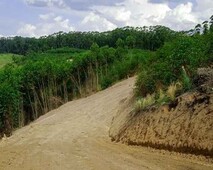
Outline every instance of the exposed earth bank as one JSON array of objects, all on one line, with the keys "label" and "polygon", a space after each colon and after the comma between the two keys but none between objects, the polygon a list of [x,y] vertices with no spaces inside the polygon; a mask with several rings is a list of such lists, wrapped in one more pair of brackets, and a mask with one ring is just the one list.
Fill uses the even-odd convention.
[{"label": "exposed earth bank", "polygon": [[111,128],[110,129],[110,138],[114,141],[125,143],[131,145],[135,145],[150,146],[155,148],[176,151],[186,153],[190,153],[198,155],[204,155],[213,158],[213,88],[213,68],[198,69],[198,77],[194,80],[197,88],[193,91],[184,94],[178,97],[174,102],[158,107],[154,105],[138,112],[130,109],[133,108],[131,99],[125,101],[124,105],[113,119]]}]

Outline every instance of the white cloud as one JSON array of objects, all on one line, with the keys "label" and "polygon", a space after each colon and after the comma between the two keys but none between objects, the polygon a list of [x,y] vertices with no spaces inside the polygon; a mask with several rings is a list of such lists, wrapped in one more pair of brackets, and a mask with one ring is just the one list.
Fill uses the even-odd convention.
[{"label": "white cloud", "polygon": [[46,6],[48,4],[48,0],[26,0],[26,3],[30,5],[42,6]]},{"label": "white cloud", "polygon": [[115,19],[116,21],[125,22],[129,20],[131,16],[131,11],[126,9],[125,7],[121,6],[94,6],[92,9],[96,11],[106,17],[110,19]]},{"label": "white cloud", "polygon": [[59,16],[54,17],[54,14],[52,18],[50,18],[49,15],[47,15],[44,16],[46,17],[41,17],[41,14],[39,17],[43,19],[44,19],[45,22],[42,22],[34,25],[28,24],[23,24],[21,28],[17,31],[17,34],[22,36],[39,37],[39,36],[48,35],[57,32],[62,31],[66,32],[73,31],[74,29],[74,28],[70,23],[69,19],[64,19],[63,17]]},{"label": "white cloud", "polygon": [[[196,24],[201,22],[209,18],[213,13],[213,0],[194,0],[190,2],[186,0],[175,1],[161,0],[152,0],[152,2],[159,2],[157,3],[150,3],[150,0],[109,0],[107,1],[93,0],[30,0],[25,0],[27,4],[40,7],[47,7],[50,13],[46,14],[42,14],[38,17],[44,22],[41,23],[48,28],[47,30],[43,29],[44,26],[40,26],[41,24],[35,24],[38,31],[38,27],[46,34],[52,30],[61,29],[65,31],[70,29],[70,25],[69,20],[64,18],[72,17],[75,22],[75,27],[83,31],[102,31],[109,30],[113,29],[117,27],[130,26],[141,26],[160,25],[164,25],[176,30],[185,30],[193,28]],[[171,8],[171,3],[174,5]]]},{"label": "white cloud", "polygon": [[35,37],[36,36],[35,32],[36,30],[36,26],[30,24],[26,24],[21,28],[19,29],[17,33],[20,35],[30,36],[31,37]]},{"label": "white cloud", "polygon": [[39,7],[51,7],[53,6],[61,8],[67,8],[77,10],[89,10],[92,6],[97,5],[111,6],[116,5],[116,4],[125,1],[123,0],[25,0],[25,2],[29,5]]},{"label": "white cloud", "polygon": [[204,20],[206,20],[210,18],[211,16],[212,14],[213,16],[213,1],[211,0],[196,0],[197,5],[195,7],[193,10],[194,10],[194,14],[199,20],[201,22]]},{"label": "white cloud", "polygon": [[118,25],[120,26],[135,26],[154,25],[152,24],[158,22],[161,20],[166,16],[167,12],[171,10],[168,6],[167,4],[153,4],[148,2],[148,0],[125,0],[124,2],[119,4],[119,5],[111,7],[112,6],[97,6],[93,7],[93,9],[99,12],[102,16],[102,17],[109,18],[109,20],[112,20],[120,24]]},{"label": "white cloud", "polygon": [[29,5],[40,7],[50,7],[54,6],[61,7],[66,7],[66,5],[63,0],[25,0],[25,2]]},{"label": "white cloud", "polygon": [[209,8],[212,12],[213,8],[213,1],[211,0],[196,0],[197,4],[197,6],[196,10],[200,11],[203,10],[209,10]]},{"label": "white cloud", "polygon": [[195,20],[193,15],[191,15],[192,9],[193,4],[189,2],[190,3],[185,4],[181,4],[176,7],[172,12],[171,10],[171,14],[177,17],[179,21],[186,20],[194,21]]},{"label": "white cloud", "polygon": [[169,27],[175,30],[185,30],[193,28],[195,24],[199,22],[197,18],[195,16],[192,11],[193,7],[193,4],[189,2],[188,3],[179,5],[175,8],[167,13],[167,15],[162,19],[160,23]]},{"label": "white cloud", "polygon": [[41,14],[40,13],[39,18],[43,20],[48,20],[55,16],[55,14],[53,13],[48,13],[46,14]]},{"label": "white cloud", "polygon": [[197,23],[202,22],[205,18],[209,18],[213,11],[213,0],[197,0],[197,5],[190,2],[184,3],[185,1],[181,3],[181,2],[173,8],[169,8],[169,3],[150,3],[149,0],[125,0],[125,1],[116,6],[94,6],[92,9],[100,13],[102,18],[107,18],[109,22],[112,21],[119,26],[141,26],[160,25],[164,25],[169,27],[175,30],[185,30],[193,28]]},{"label": "white cloud", "polygon": [[54,18],[54,21],[59,22],[61,22],[63,20],[61,16],[58,16]]},{"label": "white cloud", "polygon": [[115,29],[117,26],[111,22],[107,20],[108,19],[102,17],[98,15],[93,12],[91,12],[82,20],[81,25],[82,26],[86,29],[85,30],[102,31],[111,30]]}]

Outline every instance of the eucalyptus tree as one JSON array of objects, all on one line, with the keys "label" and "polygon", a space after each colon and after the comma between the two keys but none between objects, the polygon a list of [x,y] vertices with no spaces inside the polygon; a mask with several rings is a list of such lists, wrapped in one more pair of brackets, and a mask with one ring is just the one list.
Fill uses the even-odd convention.
[{"label": "eucalyptus tree", "polygon": [[209,30],[208,25],[208,21],[205,21],[202,23],[203,27],[203,34],[207,34],[208,32],[208,28]]},{"label": "eucalyptus tree", "polygon": [[195,27],[195,33],[197,34],[201,34],[201,24],[197,24]]},{"label": "eucalyptus tree", "polygon": [[210,18],[210,22],[209,20],[210,26],[210,31],[213,32],[213,14]]}]

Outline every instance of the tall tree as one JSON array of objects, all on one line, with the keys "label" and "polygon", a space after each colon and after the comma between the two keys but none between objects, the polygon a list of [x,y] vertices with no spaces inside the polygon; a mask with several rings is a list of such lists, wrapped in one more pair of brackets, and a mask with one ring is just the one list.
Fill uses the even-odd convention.
[{"label": "tall tree", "polygon": [[210,23],[209,21],[210,25],[210,31],[213,32],[213,14],[210,18]]},{"label": "tall tree", "polygon": [[208,33],[208,21],[205,21],[202,23],[203,27],[203,33],[206,34]]},{"label": "tall tree", "polygon": [[195,27],[195,33],[197,34],[201,34],[201,24],[197,24]]}]

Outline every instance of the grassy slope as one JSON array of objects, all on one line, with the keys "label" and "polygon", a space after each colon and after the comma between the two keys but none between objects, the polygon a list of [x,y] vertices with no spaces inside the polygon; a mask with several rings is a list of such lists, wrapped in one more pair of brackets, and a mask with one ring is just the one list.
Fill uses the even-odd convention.
[{"label": "grassy slope", "polygon": [[5,65],[12,62],[12,56],[15,54],[0,54],[0,68],[1,68]]}]

